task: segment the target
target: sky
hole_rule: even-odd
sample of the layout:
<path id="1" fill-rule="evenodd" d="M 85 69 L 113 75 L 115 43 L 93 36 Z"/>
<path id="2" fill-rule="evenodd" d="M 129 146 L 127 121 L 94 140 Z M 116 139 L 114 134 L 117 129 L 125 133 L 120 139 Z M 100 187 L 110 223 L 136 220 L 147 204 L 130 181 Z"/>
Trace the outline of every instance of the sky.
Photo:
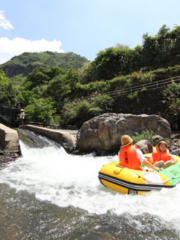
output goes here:
<path id="1" fill-rule="evenodd" d="M 118 44 L 126 45 L 133 49 L 138 45 L 143 45 L 143 34 L 147 33 L 150 37 L 156 35 L 161 27 L 165 24 L 172 30 L 176 25 L 180 25 L 180 13 L 179 15 L 180 4 L 180 0 L 0 0 L 0 64 L 5 62 L 18 55 L 24 52 L 42 52 L 46 51 L 61 52 L 73 52 L 92 61 L 94 60 L 100 51 L 110 47 L 114 47 Z"/>

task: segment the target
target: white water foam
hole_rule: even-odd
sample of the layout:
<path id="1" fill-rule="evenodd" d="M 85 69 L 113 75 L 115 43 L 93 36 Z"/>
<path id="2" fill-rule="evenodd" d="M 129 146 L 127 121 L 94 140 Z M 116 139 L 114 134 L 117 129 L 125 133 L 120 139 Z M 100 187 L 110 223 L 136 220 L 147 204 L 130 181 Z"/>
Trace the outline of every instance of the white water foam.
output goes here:
<path id="1" fill-rule="evenodd" d="M 127 212 L 134 215 L 148 213 L 158 216 L 174 224 L 179 230 L 180 220 L 180 210 L 179 206 L 180 202 L 180 184 L 172 189 L 164 189 L 159 192 L 151 192 L 145 195 L 139 195 L 135 196 L 131 195 L 123 195 L 106 188 L 98 181 L 98 172 L 103 165 L 117 160 L 117 156 L 113 157 L 96 157 L 92 155 L 76 156 L 70 155 L 65 152 L 63 148 L 59 148 L 55 146 L 46 147 L 42 149 L 30 148 L 21 143 L 21 148 L 24 156 L 13 162 L 12 162 L 0 172 L 0 183 L 6 183 L 18 191 L 22 190 L 26 190 L 31 193 L 35 194 L 36 197 L 41 200 L 46 200 L 61 207 L 74 206 L 85 210 L 90 213 L 103 214 L 110 212 L 119 215 Z"/>

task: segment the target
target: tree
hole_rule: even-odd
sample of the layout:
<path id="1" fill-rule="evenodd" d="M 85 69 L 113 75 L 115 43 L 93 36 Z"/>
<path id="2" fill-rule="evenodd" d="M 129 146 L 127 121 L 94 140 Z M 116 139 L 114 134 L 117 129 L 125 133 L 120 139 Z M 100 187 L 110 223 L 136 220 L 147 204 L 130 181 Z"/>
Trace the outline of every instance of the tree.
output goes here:
<path id="1" fill-rule="evenodd" d="M 18 102 L 21 103 L 22 106 L 26 106 L 32 102 L 33 100 L 34 99 L 39 97 L 35 94 L 34 93 L 33 91 L 27 90 L 28 91 L 23 90 L 18 98 Z"/>
<path id="2" fill-rule="evenodd" d="M 0 71 L 0 103 L 9 104 L 7 105 L 12 105 L 14 106 L 16 104 L 17 100 L 17 95 L 18 93 L 14 86 L 12 84 L 6 76 L 2 69 Z"/>
<path id="3" fill-rule="evenodd" d="M 169 32 L 170 28 L 166 26 L 168 25 L 164 24 L 159 30 L 156 36 L 157 37 L 166 37 L 167 33 Z"/>
<path id="4" fill-rule="evenodd" d="M 168 110 L 166 113 L 166 117 L 169 121 L 173 129 L 180 129 L 180 83 L 178 84 L 173 81 L 172 80 L 172 84 L 169 84 L 166 89 L 165 91 L 164 89 L 163 95 L 165 100 L 163 101 L 166 102 L 168 105 Z"/>
<path id="5" fill-rule="evenodd" d="M 80 74 L 80 80 L 81 84 L 87 84 L 85 83 L 95 82 L 97 79 L 96 70 L 96 66 L 94 61 L 92 62 L 90 62 L 84 63 L 83 67 L 79 70 Z"/>
<path id="6" fill-rule="evenodd" d="M 48 73 L 51 71 L 47 68 L 43 67 L 38 67 L 32 71 L 27 77 L 25 88 L 25 89 L 30 90 L 34 89 L 33 88 L 42 84 L 47 84 L 51 78 L 50 77 Z"/>
<path id="7" fill-rule="evenodd" d="M 0 71 L 0 85 L 7 85 L 8 83 L 8 79 L 3 70 L 1 68 Z"/>
<path id="8" fill-rule="evenodd" d="M 57 76 L 56 76 L 48 83 L 47 88 L 44 94 L 46 98 L 47 97 L 50 96 L 52 97 L 54 101 L 59 102 L 61 102 L 65 95 L 69 92 L 70 92 L 70 87 L 67 82 L 67 81 L 63 75 L 59 75 Z"/>
<path id="9" fill-rule="evenodd" d="M 68 70 L 66 76 L 66 80 L 72 90 L 74 90 L 74 89 L 76 85 L 76 83 L 78 83 L 80 78 L 79 73 L 78 71 L 72 68 Z"/>
<path id="10" fill-rule="evenodd" d="M 126 50 L 130 48 L 128 47 L 130 46 L 118 43 L 115 45 L 115 48 L 120 49 L 126 49 Z"/>
<path id="11" fill-rule="evenodd" d="M 142 51 L 143 57 L 144 67 L 148 68 L 147 69 L 147 70 L 151 70 L 153 67 L 154 59 L 157 57 L 158 53 L 158 43 L 157 38 L 150 36 L 147 35 L 149 34 L 144 34 L 143 37 L 143 53 Z"/>
<path id="12" fill-rule="evenodd" d="M 64 110 L 62 116 L 62 124 L 65 128 L 68 124 L 72 125 L 76 125 L 79 129 L 83 123 L 84 122 L 95 116 L 99 115 L 106 112 L 111 112 L 113 103 L 114 102 L 112 98 L 110 96 L 103 94 L 104 95 L 99 95 L 95 96 L 90 99 L 87 100 L 85 99 L 81 101 L 67 103 L 64 107 Z"/>
<path id="13" fill-rule="evenodd" d="M 5 103 L 5 100 L 4 99 L 6 95 L 6 90 L 8 83 L 8 79 L 4 73 L 4 72 L 1 68 L 0 73 L 0 103 Z"/>
<path id="14" fill-rule="evenodd" d="M 9 104 L 7 105 L 16 105 L 17 101 L 17 97 L 18 93 L 14 86 L 13 86 L 11 82 L 7 85 L 6 89 L 6 93 L 5 102 Z"/>
<path id="15" fill-rule="evenodd" d="M 45 99 L 41 98 L 42 99 L 33 99 L 31 103 L 27 106 L 25 108 L 26 117 L 27 121 L 29 121 L 42 122 L 46 124 L 44 125 L 49 125 L 51 118 L 52 120 L 52 116 L 56 111 L 53 107 L 53 103 L 50 98 Z"/>

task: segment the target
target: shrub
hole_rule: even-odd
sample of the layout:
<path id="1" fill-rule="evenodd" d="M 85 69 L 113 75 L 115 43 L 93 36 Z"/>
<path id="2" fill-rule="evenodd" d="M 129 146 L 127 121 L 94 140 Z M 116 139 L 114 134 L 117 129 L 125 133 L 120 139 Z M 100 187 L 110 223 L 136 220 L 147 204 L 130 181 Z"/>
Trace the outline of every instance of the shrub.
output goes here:
<path id="1" fill-rule="evenodd" d="M 113 102 L 114 102 L 113 98 L 112 98 L 109 96 L 105 94 L 101 94 L 103 95 L 98 95 L 93 99 L 92 104 L 93 107 L 98 107 L 100 108 L 102 112 L 108 112 L 112 111 Z"/>
<path id="2" fill-rule="evenodd" d="M 147 130 L 144 130 L 140 132 L 135 132 L 133 136 L 132 137 L 132 138 L 134 142 L 135 143 L 136 143 L 141 140 L 145 140 L 143 139 L 150 141 L 152 145 L 156 145 L 156 143 L 153 139 L 153 136 L 156 135 L 153 131 L 149 130 L 151 131 Z"/>
<path id="3" fill-rule="evenodd" d="M 62 124 L 65 128 L 68 125 L 75 125 L 79 128 L 82 124 L 84 121 L 88 120 L 89 117 L 88 114 L 90 107 L 91 107 L 89 102 L 86 100 L 82 100 L 82 101 L 71 103 L 67 103 L 64 108 L 64 113 L 62 117 Z"/>
<path id="4" fill-rule="evenodd" d="M 95 116 L 100 115 L 102 113 L 102 109 L 99 107 L 93 107 L 89 109 L 89 115 L 91 118 Z"/>
<path id="5" fill-rule="evenodd" d="M 104 94 L 102 95 L 93 96 L 91 99 L 68 103 L 64 106 L 64 108 L 62 116 L 62 124 L 65 128 L 68 125 L 76 125 L 79 129 L 83 123 L 91 118 L 106 112 L 110 112 L 112 110 L 113 100 L 110 96 Z"/>
<path id="6" fill-rule="evenodd" d="M 132 99 L 137 98 L 138 98 L 138 94 L 141 92 L 143 92 L 147 91 L 147 88 L 144 87 L 140 90 L 138 90 L 134 92 L 133 93 L 128 95 L 127 97 L 132 100 Z"/>
<path id="7" fill-rule="evenodd" d="M 42 99 L 33 99 L 31 103 L 25 107 L 26 119 L 28 121 L 43 122 L 45 125 L 49 125 L 52 118 L 52 116 L 55 112 L 55 109 L 53 109 L 53 101 L 52 103 L 50 99 L 46 99 L 40 98 Z"/>
<path id="8" fill-rule="evenodd" d="M 51 124 L 55 124 L 56 125 L 60 123 L 60 116 L 58 115 L 53 115 L 51 121 L 50 122 Z"/>
<path id="9" fill-rule="evenodd" d="M 180 83 L 178 84 L 173 81 L 172 82 L 172 83 L 168 85 L 166 89 L 163 93 L 163 95 L 165 99 L 164 101 L 167 102 L 168 106 L 168 110 L 165 115 L 166 118 L 170 123 L 173 129 L 180 129 Z"/>

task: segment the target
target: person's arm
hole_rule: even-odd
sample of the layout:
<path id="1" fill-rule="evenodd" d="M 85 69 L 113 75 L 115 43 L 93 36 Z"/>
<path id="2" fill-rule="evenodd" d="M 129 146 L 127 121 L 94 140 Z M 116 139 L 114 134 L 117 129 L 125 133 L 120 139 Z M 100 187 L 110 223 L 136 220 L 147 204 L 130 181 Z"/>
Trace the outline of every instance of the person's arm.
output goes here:
<path id="1" fill-rule="evenodd" d="M 152 162 L 153 159 L 152 154 L 144 157 L 147 158 L 151 160 Z"/>
<path id="2" fill-rule="evenodd" d="M 177 160 L 174 156 L 170 154 L 171 158 L 171 163 L 173 164 L 177 162 Z"/>
<path id="3" fill-rule="evenodd" d="M 143 154 L 141 150 L 137 149 L 137 151 L 138 157 L 143 164 L 148 167 L 153 169 L 154 170 L 158 171 L 160 169 L 154 166 L 149 162 L 147 161 Z"/>
<path id="4" fill-rule="evenodd" d="M 152 164 L 153 164 L 153 158 L 152 153 L 151 155 L 145 156 L 144 156 L 146 160 Z"/>
<path id="5" fill-rule="evenodd" d="M 156 167 L 149 162 L 145 159 L 144 160 L 142 163 L 146 166 L 153 169 L 154 170 L 158 171 L 159 169 L 160 168 Z"/>

